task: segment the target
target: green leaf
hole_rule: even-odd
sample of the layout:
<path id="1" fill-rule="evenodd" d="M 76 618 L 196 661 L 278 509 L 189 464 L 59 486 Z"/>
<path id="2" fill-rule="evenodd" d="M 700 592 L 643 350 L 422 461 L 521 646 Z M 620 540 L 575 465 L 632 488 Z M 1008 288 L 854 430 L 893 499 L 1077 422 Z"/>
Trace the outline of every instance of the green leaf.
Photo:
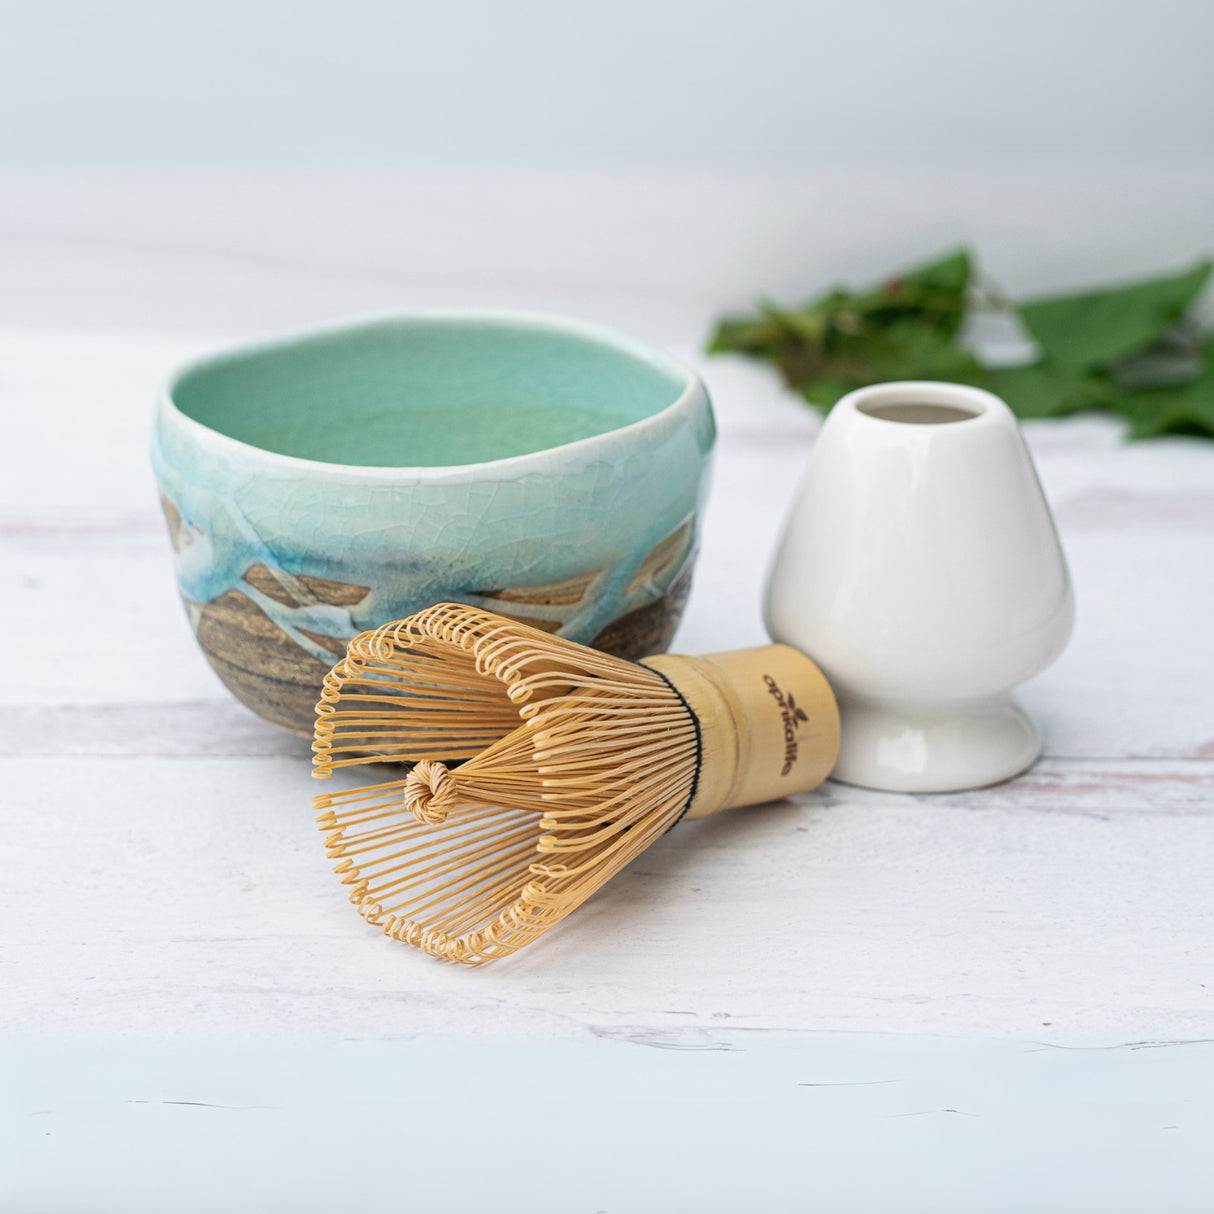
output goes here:
<path id="1" fill-rule="evenodd" d="M 1170 433 L 1191 434 L 1214 438 L 1214 338 L 1206 343 L 1206 364 L 1200 376 L 1188 384 L 1148 389 L 1126 394 L 1120 410 L 1128 418 L 1130 438 L 1148 438 Z"/>
<path id="2" fill-rule="evenodd" d="M 977 384 L 984 381 L 984 372 L 971 352 L 955 345 L 948 336 L 933 328 L 926 327 L 914 320 L 904 320 L 895 323 L 871 338 L 865 339 L 862 346 L 866 361 L 866 383 L 905 379 L 941 380 Z"/>
<path id="3" fill-rule="evenodd" d="M 1073 368 L 1103 368 L 1146 349 L 1178 322 L 1205 286 L 1211 273 L 1211 262 L 1205 261 L 1178 275 L 1154 279 L 1126 286 L 1031 301 L 1020 305 L 1019 312 L 1025 326 L 1049 359 Z"/>
<path id="4" fill-rule="evenodd" d="M 728 317 L 721 320 L 707 348 L 709 353 L 742 353 L 760 356 L 772 356 L 778 347 L 779 332 L 768 322 L 739 317 Z"/>
<path id="5" fill-rule="evenodd" d="M 964 318 L 973 259 L 968 250 L 961 248 L 929 262 L 896 274 L 874 287 L 851 298 L 852 307 L 871 324 L 882 328 L 911 318 L 952 338 Z"/>
<path id="6" fill-rule="evenodd" d="M 906 285 L 941 291 L 964 292 L 967 288 L 972 270 L 972 256 L 968 249 L 962 247 L 930 262 L 903 272 L 897 276 Z"/>
<path id="7" fill-rule="evenodd" d="M 1021 418 L 1042 418 L 1058 416 L 1068 411 L 1067 403 L 1082 381 L 1080 376 L 1046 360 L 1031 365 L 1002 368 L 988 368 L 986 387 L 1007 403 L 1014 413 Z"/>
<path id="8" fill-rule="evenodd" d="M 1109 369 L 1109 377 L 1120 387 L 1126 389 L 1169 387 L 1190 382 L 1200 375 L 1204 362 L 1202 351 L 1203 337 L 1194 325 L 1182 324 L 1174 327 L 1145 349 L 1112 365 Z"/>
<path id="9" fill-rule="evenodd" d="M 814 374 L 801 376 L 798 387 L 809 402 L 822 407 L 830 407 L 843 395 L 856 388 L 893 380 L 922 379 L 979 384 L 984 381 L 984 372 L 971 353 L 954 345 L 947 336 L 914 320 L 904 320 L 885 329 L 837 337 L 829 350 L 824 353 Z"/>
<path id="10" fill-rule="evenodd" d="M 857 293 L 834 287 L 794 310 L 761 300 L 755 316 L 721 319 L 708 347 L 711 352 L 736 352 L 775 363 L 789 386 L 803 393 L 810 402 L 828 405 L 853 388 L 894 378 L 944 378 L 975 382 L 982 377 L 974 358 L 951 342 L 964 317 L 972 261 L 967 250 L 957 250 Z"/>
<path id="11" fill-rule="evenodd" d="M 789 386 L 818 407 L 829 408 L 840 396 L 858 387 L 889 380 L 918 379 L 973 383 L 990 387 L 1024 418 L 1056 417 L 1087 408 L 1111 409 L 1128 417 L 1134 437 L 1177 431 L 1214 435 L 1214 349 L 1186 313 L 1209 280 L 1212 266 L 1206 261 L 1181 274 L 1122 287 L 1029 302 L 1020 309 L 1025 324 L 1042 349 L 1042 357 L 1030 366 L 985 369 L 954 341 L 970 303 L 971 255 L 961 248 L 858 292 L 833 288 L 792 309 L 763 300 L 753 315 L 721 319 L 709 347 L 712 352 L 735 352 L 775 364 Z"/>
<path id="12" fill-rule="evenodd" d="M 1120 397 L 1119 390 L 1106 376 L 1087 374 L 1045 359 L 1026 366 L 987 369 L 986 387 L 1005 401 L 1016 415 L 1025 419 L 1060 417 L 1085 409 L 1114 407 Z"/>

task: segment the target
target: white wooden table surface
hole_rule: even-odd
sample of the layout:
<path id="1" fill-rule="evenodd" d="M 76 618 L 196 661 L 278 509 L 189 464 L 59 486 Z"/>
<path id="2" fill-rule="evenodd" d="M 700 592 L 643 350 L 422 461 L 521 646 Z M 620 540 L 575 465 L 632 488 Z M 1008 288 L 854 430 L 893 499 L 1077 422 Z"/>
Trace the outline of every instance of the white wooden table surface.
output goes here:
<path id="1" fill-rule="evenodd" d="M 230 700 L 196 649 L 178 600 L 145 453 L 155 387 L 182 358 L 260 327 L 220 316 L 256 263 L 236 258 L 215 287 L 206 250 L 176 251 L 110 242 L 117 322 L 55 321 L 54 302 L 82 285 L 79 250 L 63 232 L 43 249 L 16 239 L 33 186 L 0 214 L 27 305 L 0 285 L 0 634 L 7 640 L 0 687 L 0 1210 L 332 1209 L 357 1172 L 360 1201 L 411 1197 L 415 1209 L 641 1210 L 736 1209 L 926 1210 L 1209 1209 L 1214 1077 L 1214 445 L 1180 438 L 1126 447 L 1113 423 L 1094 417 L 1027 428 L 1075 579 L 1079 615 L 1070 649 L 1022 697 L 1046 729 L 1046 755 L 1026 776 L 989 790 L 943 796 L 882 795 L 831 784 L 799 799 L 680 827 L 535 947 L 478 971 L 446 966 L 386 940 L 355 916 L 327 865 L 310 813 L 307 751 Z M 706 317 L 638 291 L 632 328 L 702 367 L 719 412 L 720 445 L 695 586 L 676 647 L 692 652 L 762 642 L 758 600 L 767 553 L 818 423 L 756 368 L 697 355 Z M 620 323 L 625 303 L 567 283 L 518 298 Z M 291 320 L 291 273 L 275 294 L 258 284 L 265 329 Z M 504 286 L 468 301 L 503 302 Z M 207 1155 L 225 1166 L 189 1173 Z"/>

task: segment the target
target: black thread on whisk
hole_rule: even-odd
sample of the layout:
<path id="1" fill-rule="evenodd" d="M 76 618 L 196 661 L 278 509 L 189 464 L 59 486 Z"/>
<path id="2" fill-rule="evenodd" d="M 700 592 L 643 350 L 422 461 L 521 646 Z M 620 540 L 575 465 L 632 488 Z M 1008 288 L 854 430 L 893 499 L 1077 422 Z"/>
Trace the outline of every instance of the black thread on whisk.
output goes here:
<path id="1" fill-rule="evenodd" d="M 695 769 L 688 797 L 678 816 L 667 829 L 666 833 L 679 823 L 687 813 L 696 796 L 702 767 L 703 753 L 701 726 L 697 716 L 681 693 L 668 677 L 654 667 L 650 666 L 646 668 L 659 676 L 686 710 L 693 724 L 695 736 L 696 754 Z"/>

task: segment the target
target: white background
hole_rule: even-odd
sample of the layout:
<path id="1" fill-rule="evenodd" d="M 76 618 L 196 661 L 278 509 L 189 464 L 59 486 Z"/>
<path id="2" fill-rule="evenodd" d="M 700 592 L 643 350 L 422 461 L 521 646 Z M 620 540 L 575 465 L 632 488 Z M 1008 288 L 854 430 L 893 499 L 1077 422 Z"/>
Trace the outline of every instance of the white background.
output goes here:
<path id="1" fill-rule="evenodd" d="M 250 336 L 357 312 L 420 305 L 483 304 L 574 311 L 660 341 L 701 341 L 716 313 L 748 305 L 759 292 L 796 300 L 836 280 L 859 283 L 967 241 L 996 282 L 1019 295 L 1180 267 L 1214 248 L 1214 6 L 1202 0 L 887 0 L 702 2 L 687 0 L 460 0 L 444 3 L 184 2 L 0 3 L 0 323 L 30 326 L 140 327 Z"/>
<path id="2" fill-rule="evenodd" d="M 830 164 L 1098 165 L 1207 164 L 1214 150 L 1213 9 L 1205 0 L 594 0 L 454 0 L 427 4 L 372 0 L 214 0 L 208 2 L 47 0 L 5 4 L 0 52 L 0 145 L 9 164 L 336 165 L 656 165 L 820 167 Z"/>

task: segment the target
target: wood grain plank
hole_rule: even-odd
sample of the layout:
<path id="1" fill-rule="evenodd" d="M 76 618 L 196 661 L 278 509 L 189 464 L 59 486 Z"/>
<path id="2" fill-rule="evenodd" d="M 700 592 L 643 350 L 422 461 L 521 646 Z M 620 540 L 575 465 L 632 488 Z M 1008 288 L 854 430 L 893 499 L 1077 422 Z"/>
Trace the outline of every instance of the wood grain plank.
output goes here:
<path id="1" fill-rule="evenodd" d="M 348 1208 L 355 1188 L 359 1207 L 443 1214 L 568 1214 L 573 1211 L 643 1214 L 827 1211 L 831 1214 L 1143 1214 L 1208 1214 L 1210 1142 L 1214 1137 L 1214 1042 L 1138 1048 L 1049 1049 L 1034 1041 L 960 1041 L 847 1033 L 778 1037 L 716 1030 L 714 1048 L 656 1039 L 645 1045 L 612 1038 L 494 1042 L 380 1041 L 0 1042 L 0 1189 L 12 1210 L 201 1214 L 230 1210 L 327 1214 Z M 510 1112 L 538 1086 L 523 1116 Z M 537 1153 L 543 1151 L 543 1184 L 536 1184 Z"/>
<path id="2" fill-rule="evenodd" d="M 161 757 L 309 756 L 309 744 L 271 725 L 229 697 L 193 701 L 70 705 L 0 706 L 0 755 L 13 756 L 31 755 Z"/>
<path id="3" fill-rule="evenodd" d="M 797 800 L 686 824 L 663 839 L 574 915 L 529 950 L 478 972 L 442 964 L 383 937 L 358 919 L 327 863 L 307 802 L 314 787 L 303 758 L 30 757 L 5 759 L 0 851 L 0 1031 L 88 1035 L 569 1036 L 593 1030 L 636 1038 L 673 1032 L 689 1044 L 719 1028 L 769 1032 L 861 1031 L 1007 1035 L 1057 1042 L 1214 1037 L 1214 989 L 1209 973 L 1214 901 L 1208 858 L 1214 849 L 1214 812 L 1182 800 L 1178 810 L 1130 812 L 1124 788 L 1080 793 L 1080 812 L 1051 810 L 1046 789 L 1035 807 L 979 792 L 950 800 L 857 796 L 833 787 Z"/>

